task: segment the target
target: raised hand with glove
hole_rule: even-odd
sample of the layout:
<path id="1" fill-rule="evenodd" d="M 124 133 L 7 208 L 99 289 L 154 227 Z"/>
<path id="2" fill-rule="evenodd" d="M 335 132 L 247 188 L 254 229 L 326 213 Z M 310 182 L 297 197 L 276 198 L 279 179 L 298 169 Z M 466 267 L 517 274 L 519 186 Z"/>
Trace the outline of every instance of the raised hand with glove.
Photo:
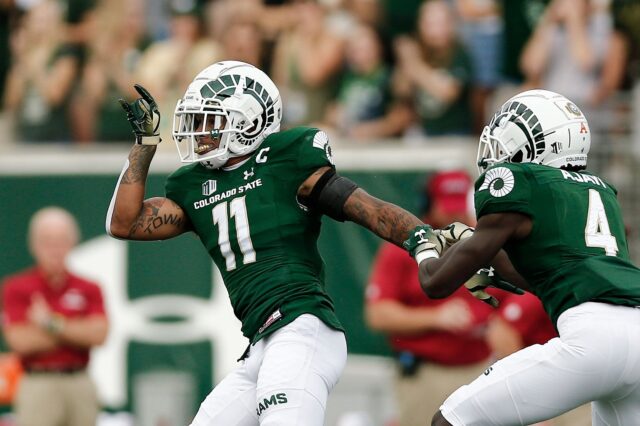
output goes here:
<path id="1" fill-rule="evenodd" d="M 122 99 L 118 100 L 127 114 L 127 118 L 136 137 L 136 143 L 132 146 L 115 188 L 107 213 L 105 227 L 108 234 L 115 238 L 131 240 L 161 240 L 171 238 L 192 229 L 189 218 L 181 207 L 171 199 L 160 197 L 145 198 L 146 183 L 151 162 L 156 152 L 156 146 L 161 140 L 159 134 L 160 114 L 155 100 L 146 89 L 136 83 L 135 90 L 142 96 L 130 103 Z"/>
<path id="2" fill-rule="evenodd" d="M 158 131 L 160 123 L 160 114 L 156 102 L 152 96 L 145 88 L 138 84 L 134 84 L 134 89 L 142 96 L 130 103 L 123 99 L 119 99 L 120 104 L 127 114 L 127 119 L 131 126 L 136 139 L 136 144 L 147 145 L 156 145 L 160 143 L 161 139 Z"/>

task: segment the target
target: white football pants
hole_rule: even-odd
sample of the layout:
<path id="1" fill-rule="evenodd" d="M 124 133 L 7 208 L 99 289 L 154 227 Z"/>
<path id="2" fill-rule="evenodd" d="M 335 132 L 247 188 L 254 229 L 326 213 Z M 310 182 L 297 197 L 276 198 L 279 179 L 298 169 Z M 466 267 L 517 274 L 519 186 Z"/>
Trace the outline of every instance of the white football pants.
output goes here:
<path id="1" fill-rule="evenodd" d="M 314 315 L 304 314 L 289 324 L 261 340 L 251 347 L 249 355 L 242 364 L 223 379 L 205 399 L 190 426 L 323 426 L 328 394 L 337 382 L 346 362 L 347 351 L 344 333 L 330 328 Z"/>
<path id="2" fill-rule="evenodd" d="M 444 402 L 440 409 L 444 417 L 454 426 L 527 425 L 551 418 L 592 400 L 592 424 L 599 426 L 627 426 L 640 425 L 640 308 L 635 308 L 588 302 L 565 311 L 558 320 L 559 338 L 554 338 L 544 345 L 534 345 L 519 351 L 495 363 L 482 375 L 471 383 L 458 389 Z"/>

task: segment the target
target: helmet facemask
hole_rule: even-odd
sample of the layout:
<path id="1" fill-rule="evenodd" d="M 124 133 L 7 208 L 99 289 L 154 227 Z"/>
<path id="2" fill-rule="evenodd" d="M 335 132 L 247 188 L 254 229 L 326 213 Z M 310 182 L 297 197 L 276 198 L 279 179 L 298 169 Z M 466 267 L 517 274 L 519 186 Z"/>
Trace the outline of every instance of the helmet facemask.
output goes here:
<path id="1" fill-rule="evenodd" d="M 261 129 L 261 119 L 262 109 L 258 102 L 249 94 L 239 94 L 235 94 L 223 100 L 215 99 L 200 99 L 198 105 L 182 99 L 178 102 L 174 115 L 173 136 L 177 146 L 182 162 L 202 162 L 207 167 L 217 168 L 223 165 L 231 157 L 244 155 L 252 144 L 246 142 L 257 129 Z"/>
<path id="2" fill-rule="evenodd" d="M 509 153 L 505 146 L 500 139 L 492 134 L 492 127 L 491 124 L 484 127 L 480 139 L 477 156 L 477 166 L 480 174 L 485 170 L 495 164 L 507 161 L 509 157 Z"/>
<path id="3" fill-rule="evenodd" d="M 477 157 L 477 164 L 479 173 L 483 173 L 487 168 L 499 163 L 508 162 L 518 163 L 523 162 L 533 161 L 535 146 L 535 142 L 532 149 L 529 145 L 529 141 L 539 140 L 539 136 L 532 134 L 529 129 L 526 123 L 522 123 L 522 117 L 518 116 L 515 111 L 507 111 L 509 112 L 496 114 L 491 121 L 489 125 L 484 127 L 480 140 Z"/>

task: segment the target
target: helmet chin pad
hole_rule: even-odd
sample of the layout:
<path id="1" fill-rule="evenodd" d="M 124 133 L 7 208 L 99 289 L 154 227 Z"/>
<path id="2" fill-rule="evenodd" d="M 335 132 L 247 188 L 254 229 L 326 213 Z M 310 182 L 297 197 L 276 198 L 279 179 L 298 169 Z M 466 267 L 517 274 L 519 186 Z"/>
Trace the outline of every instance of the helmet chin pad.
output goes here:
<path id="1" fill-rule="evenodd" d="M 200 162 L 200 164 L 209 169 L 217 169 L 224 166 L 231 156 L 227 150 L 223 155 L 220 155 Z"/>

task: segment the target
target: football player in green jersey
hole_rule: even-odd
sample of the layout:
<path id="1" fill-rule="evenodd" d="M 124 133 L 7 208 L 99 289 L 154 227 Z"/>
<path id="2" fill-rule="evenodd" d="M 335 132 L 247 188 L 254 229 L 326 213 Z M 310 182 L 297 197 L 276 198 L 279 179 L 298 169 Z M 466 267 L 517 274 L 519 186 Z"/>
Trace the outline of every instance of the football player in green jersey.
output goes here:
<path id="1" fill-rule="evenodd" d="M 493 262 L 496 267 L 504 265 L 508 280 L 537 294 L 561 336 L 543 345 L 535 345 L 519 351 L 495 363 L 478 379 L 454 392 L 443 404 L 432 420 L 432 425 L 526 425 L 549 419 L 592 400 L 593 425 L 640 425 L 640 270 L 630 262 L 622 217 L 614 188 L 604 180 L 585 171 L 590 143 L 590 132 L 586 119 L 575 105 L 563 96 L 545 90 L 532 90 L 516 95 L 502 106 L 482 133 L 478 158 L 482 174 L 476 183 L 475 203 L 478 220 L 474 233 L 461 223 L 444 230 L 451 247 L 429 226 L 420 227 L 406 243 L 419 263 L 421 285 L 429 297 L 444 298 L 479 269 Z"/>
<path id="2" fill-rule="evenodd" d="M 116 187 L 107 215 L 106 226 L 108 233 L 117 238 L 136 240 L 163 240 L 190 231 L 196 233 L 222 273 L 235 314 L 242 321 L 242 331 L 251 344 L 242 364 L 217 385 L 201 406 L 193 421 L 193 426 L 244 425 L 322 425 L 327 397 L 344 367 L 347 352 L 343 329 L 334 311 L 332 301 L 324 289 L 324 265 L 316 246 L 323 214 L 340 221 L 349 220 L 362 225 L 388 241 L 401 245 L 411 229 L 422 223 L 415 216 L 396 206 L 374 198 L 335 171 L 327 135 L 317 129 L 303 127 L 280 132 L 282 105 L 278 89 L 265 73 L 246 63 L 225 61 L 214 64 L 198 74 L 177 104 L 174 116 L 173 137 L 183 162 L 190 163 L 172 174 L 166 181 L 166 197 L 144 199 L 146 177 L 159 140 L 158 133 L 159 114 L 152 96 L 140 86 L 135 86 L 142 97 L 131 104 L 122 102 L 135 133 L 136 140 Z"/>

